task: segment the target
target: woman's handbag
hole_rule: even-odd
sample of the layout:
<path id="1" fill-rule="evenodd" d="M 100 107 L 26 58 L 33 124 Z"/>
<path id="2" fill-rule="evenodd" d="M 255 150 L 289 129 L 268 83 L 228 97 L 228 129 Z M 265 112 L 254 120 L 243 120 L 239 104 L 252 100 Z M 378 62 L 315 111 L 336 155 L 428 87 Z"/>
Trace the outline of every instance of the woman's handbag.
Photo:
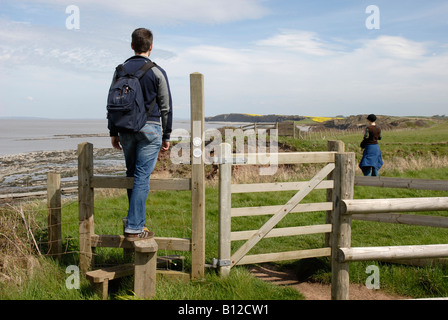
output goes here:
<path id="1" fill-rule="evenodd" d="M 367 145 L 368 139 L 363 139 L 361 143 L 360 142 L 360 147 L 363 149 L 365 149 L 366 145 Z"/>

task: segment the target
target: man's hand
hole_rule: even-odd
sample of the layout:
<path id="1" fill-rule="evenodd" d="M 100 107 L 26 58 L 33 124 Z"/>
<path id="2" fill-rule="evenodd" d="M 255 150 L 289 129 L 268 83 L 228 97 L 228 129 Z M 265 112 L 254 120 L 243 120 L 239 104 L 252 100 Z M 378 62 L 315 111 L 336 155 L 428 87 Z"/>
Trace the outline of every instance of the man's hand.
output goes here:
<path id="1" fill-rule="evenodd" d="M 162 141 L 162 144 L 161 151 L 164 152 L 168 151 L 170 146 L 170 142 L 168 141 Z"/>
<path id="2" fill-rule="evenodd" d="M 111 139 L 111 141 L 113 148 L 118 150 L 122 150 L 122 149 L 119 138 L 118 136 L 112 136 Z"/>

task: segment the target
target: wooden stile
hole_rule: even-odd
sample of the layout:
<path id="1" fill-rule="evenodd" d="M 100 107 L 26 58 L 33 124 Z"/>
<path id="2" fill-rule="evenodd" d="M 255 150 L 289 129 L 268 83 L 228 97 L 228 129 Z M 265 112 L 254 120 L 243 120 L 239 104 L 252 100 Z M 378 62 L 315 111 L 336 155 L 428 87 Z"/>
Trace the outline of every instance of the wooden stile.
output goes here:
<path id="1" fill-rule="evenodd" d="M 190 190 L 192 205 L 192 239 L 187 239 L 157 237 L 158 249 L 167 250 L 192 251 L 192 278 L 197 279 L 203 278 L 205 265 L 205 179 L 204 164 L 202 157 L 204 150 L 204 78 L 202 74 L 196 73 L 190 75 L 191 95 L 191 109 L 192 141 L 191 150 L 199 149 L 201 155 L 197 157 L 192 155 L 192 179 L 150 179 L 150 189 L 154 191 L 159 190 Z M 133 247 L 119 235 L 95 235 L 94 230 L 94 188 L 110 188 L 133 189 L 133 178 L 109 176 L 94 176 L 93 171 L 93 145 L 89 143 L 78 144 L 78 179 L 80 264 L 81 269 L 85 274 L 93 264 L 93 248 L 98 247 L 115 247 L 127 250 Z M 199 138 L 199 145 L 195 144 Z"/>

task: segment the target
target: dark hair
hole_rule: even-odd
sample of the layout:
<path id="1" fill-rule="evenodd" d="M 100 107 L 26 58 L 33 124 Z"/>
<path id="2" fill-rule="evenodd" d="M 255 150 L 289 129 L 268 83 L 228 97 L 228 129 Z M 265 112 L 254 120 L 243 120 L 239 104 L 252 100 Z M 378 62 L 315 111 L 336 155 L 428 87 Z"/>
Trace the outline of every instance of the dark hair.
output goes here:
<path id="1" fill-rule="evenodd" d="M 132 34 L 132 46 L 134 51 L 138 54 L 147 52 L 150 48 L 153 42 L 153 35 L 151 31 L 147 29 L 143 28 L 137 28 Z"/>
<path id="2" fill-rule="evenodd" d="M 370 114 L 367 118 L 367 120 L 372 121 L 370 122 L 375 122 L 377 118 L 374 114 Z"/>

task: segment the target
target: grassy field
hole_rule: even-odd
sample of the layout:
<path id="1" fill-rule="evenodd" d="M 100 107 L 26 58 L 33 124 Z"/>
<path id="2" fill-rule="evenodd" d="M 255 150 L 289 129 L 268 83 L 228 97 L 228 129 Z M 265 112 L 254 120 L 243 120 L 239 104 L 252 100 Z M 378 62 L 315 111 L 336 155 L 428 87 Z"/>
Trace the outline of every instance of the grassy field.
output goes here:
<path id="1" fill-rule="evenodd" d="M 384 132 L 381 147 L 385 164 L 380 172 L 382 176 L 448 180 L 448 121 L 431 127 Z M 66 276 L 65 269 L 68 265 L 77 264 L 78 209 L 76 200 L 65 200 L 63 207 L 63 232 L 65 253 L 60 263 L 44 257 L 38 258 L 40 267 L 31 278 L 24 272 L 14 271 L 18 277 L 5 281 L 0 281 L 0 299 L 99 299 L 82 278 L 80 290 L 68 290 L 65 285 Z M 271 285 L 253 277 L 245 266 L 233 268 L 229 279 L 220 279 L 214 269 L 207 269 L 205 280 L 186 283 L 164 279 L 157 282 L 156 299 L 226 300 L 231 299 L 258 300 L 296 300 L 304 298 L 296 290 Z M 426 267 L 417 267 L 368 261 L 351 263 L 350 280 L 364 285 L 367 275 L 365 271 L 368 265 L 377 265 L 380 269 L 381 290 L 415 298 L 448 296 L 448 266 L 439 264 Z M 1 207 L 0 255 L 13 252 L 38 254 L 29 237 L 28 227 L 32 229 L 41 253 L 45 254 L 45 230 L 46 204 L 38 201 L 18 207 Z M 447 243 L 448 233 L 446 229 L 353 221 L 352 234 L 352 246 L 380 246 Z M 148 201 L 151 209 L 147 225 L 155 231 L 157 236 L 190 237 L 191 216 L 190 193 L 182 191 L 161 191 L 151 193 Z M 99 234 L 122 234 L 122 220 L 127 210 L 127 199 L 124 192 L 98 192 L 95 201 L 95 231 Z M 218 189 L 215 181 L 210 181 L 206 190 L 206 264 L 218 256 Z M 264 239 L 251 250 L 250 254 L 319 248 L 324 244 L 324 235 L 308 235 L 304 236 Z M 327 258 L 275 263 L 276 267 L 282 269 L 293 269 L 300 278 L 329 284 L 331 277 L 330 265 Z M 355 198 L 380 198 L 448 196 L 448 192 L 362 187 L 355 187 Z M 268 196 L 263 193 L 240 194 L 232 196 L 232 207 L 260 206 L 284 204 L 295 192 L 278 192 Z M 325 222 L 325 212 L 290 214 L 278 226 L 282 227 L 321 224 Z M 328 140 L 316 135 L 315 139 L 303 141 L 281 137 L 280 142 L 298 151 L 325 151 Z M 111 265 L 124 262 L 122 249 L 97 248 L 95 259 L 97 265 Z M 283 180 L 306 180 L 314 170 L 310 166 L 298 165 L 286 168 L 284 172 L 279 172 Z M 255 229 L 267 221 L 268 217 L 250 217 L 232 218 L 232 231 Z M 114 282 L 111 290 L 113 299 L 132 299 L 132 277 Z M 345 141 L 346 151 L 355 152 L 358 160 L 362 156 L 359 148 L 360 134 L 340 134 L 330 138 Z M 170 251 L 158 253 L 162 255 L 176 254 L 185 255 L 185 260 L 169 267 L 178 270 L 190 271 L 191 258 L 187 253 Z M 325 202 L 324 191 L 315 190 L 303 202 Z M 447 216 L 446 212 L 421 212 L 425 214 Z M 16 225 L 12 233 L 5 229 L 5 225 Z M 232 242 L 232 248 L 234 252 L 242 242 Z M 253 183 L 258 177 L 244 176 Z M 24 239 L 22 243 L 18 242 L 19 236 Z"/>

